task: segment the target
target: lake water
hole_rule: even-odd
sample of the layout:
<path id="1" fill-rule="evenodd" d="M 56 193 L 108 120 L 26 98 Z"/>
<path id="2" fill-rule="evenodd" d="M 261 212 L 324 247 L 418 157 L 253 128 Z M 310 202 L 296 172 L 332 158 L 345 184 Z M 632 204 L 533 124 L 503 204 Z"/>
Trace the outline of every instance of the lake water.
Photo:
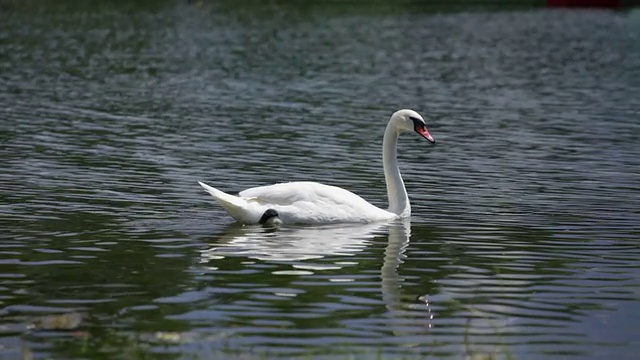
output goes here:
<path id="1" fill-rule="evenodd" d="M 4 2 L 0 16 L 0 358 L 265 358 L 278 356 L 312 358 L 459 358 L 481 356 L 521 359 L 633 359 L 640 348 L 640 12 L 580 11 L 533 9 L 459 11 L 396 6 L 391 7 L 282 5 L 245 6 L 220 1 L 217 5 L 164 2 L 138 5 L 60 2 L 56 4 Z M 281 181 L 312 180 L 344 187 L 380 206 L 387 206 L 380 154 L 385 122 L 398 108 L 412 108 L 423 114 L 438 144 L 433 147 L 415 135 L 400 138 L 399 159 L 413 208 L 411 223 L 283 228 L 276 232 L 236 224 L 197 184 L 198 179 L 230 192 Z"/>

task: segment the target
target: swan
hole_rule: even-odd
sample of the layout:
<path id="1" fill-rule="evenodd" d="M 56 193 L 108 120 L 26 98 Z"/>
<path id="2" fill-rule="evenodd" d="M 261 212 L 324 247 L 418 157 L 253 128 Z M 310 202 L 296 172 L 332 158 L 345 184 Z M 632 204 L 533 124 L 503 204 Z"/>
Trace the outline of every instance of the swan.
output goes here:
<path id="1" fill-rule="evenodd" d="M 390 118 L 383 137 L 383 166 L 388 196 L 389 206 L 387 210 L 376 207 L 354 193 L 339 187 L 312 182 L 291 182 L 251 188 L 240 192 L 237 196 L 228 194 L 202 182 L 198 182 L 235 220 L 245 224 L 259 224 L 268 225 L 291 224 L 363 223 L 405 218 L 410 217 L 411 209 L 405 186 L 399 170 L 397 158 L 397 143 L 399 135 L 404 132 L 414 131 L 432 143 L 436 142 L 429 132 L 422 116 L 413 110 L 403 109 L 395 112 Z"/>

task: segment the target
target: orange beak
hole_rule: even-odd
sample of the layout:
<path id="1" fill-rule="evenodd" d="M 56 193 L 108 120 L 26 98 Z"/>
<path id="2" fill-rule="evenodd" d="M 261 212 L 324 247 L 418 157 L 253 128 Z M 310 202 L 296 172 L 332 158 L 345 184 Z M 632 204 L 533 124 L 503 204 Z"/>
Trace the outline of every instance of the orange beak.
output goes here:
<path id="1" fill-rule="evenodd" d="M 433 144 L 435 143 L 435 140 L 424 125 L 420 126 L 416 126 L 416 127 L 415 131 L 426 139 Z"/>

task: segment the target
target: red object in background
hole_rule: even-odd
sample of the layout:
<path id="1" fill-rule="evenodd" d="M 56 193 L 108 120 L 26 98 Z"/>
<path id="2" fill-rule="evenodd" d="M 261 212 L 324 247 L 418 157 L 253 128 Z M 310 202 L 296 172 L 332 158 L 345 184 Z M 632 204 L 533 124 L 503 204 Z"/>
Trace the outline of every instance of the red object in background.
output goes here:
<path id="1" fill-rule="evenodd" d="M 611 8 L 616 8 L 620 6 L 620 0 L 547 0 L 547 6 L 554 7 L 588 7 Z"/>

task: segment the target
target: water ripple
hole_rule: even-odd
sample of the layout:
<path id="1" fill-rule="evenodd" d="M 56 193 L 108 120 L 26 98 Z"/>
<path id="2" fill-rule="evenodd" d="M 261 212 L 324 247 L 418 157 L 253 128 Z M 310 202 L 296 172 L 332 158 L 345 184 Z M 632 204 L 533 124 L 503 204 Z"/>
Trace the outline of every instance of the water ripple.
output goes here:
<path id="1" fill-rule="evenodd" d="M 372 347 L 386 356 L 467 357 L 506 351 L 516 357 L 631 358 L 637 354 L 639 225 L 640 218 L 638 97 L 640 84 L 637 12 L 571 11 L 455 12 L 431 13 L 409 11 L 340 13 L 321 7 L 311 10 L 283 4 L 231 11 L 218 4 L 178 5 L 161 2 L 126 14 L 105 4 L 104 10 L 48 6 L 34 13 L 16 2 L 1 13 L 0 132 L 0 228 L 4 240 L 0 246 L 0 347 L 11 357 L 29 349 L 38 357 L 119 356 L 133 348 L 156 353 L 196 353 L 208 358 L 219 351 L 251 351 L 290 356 L 326 349 L 369 352 Z M 381 207 L 387 205 L 380 152 L 385 123 L 392 111 L 402 106 L 421 111 L 439 144 L 433 147 L 410 135 L 401 137 L 398 154 L 414 212 L 411 224 L 285 228 L 273 233 L 260 227 L 238 226 L 195 183 L 202 179 L 230 192 L 279 181 L 314 180 L 348 188 Z M 40 316 L 87 313 L 86 323 L 73 331 L 28 328 Z"/>

